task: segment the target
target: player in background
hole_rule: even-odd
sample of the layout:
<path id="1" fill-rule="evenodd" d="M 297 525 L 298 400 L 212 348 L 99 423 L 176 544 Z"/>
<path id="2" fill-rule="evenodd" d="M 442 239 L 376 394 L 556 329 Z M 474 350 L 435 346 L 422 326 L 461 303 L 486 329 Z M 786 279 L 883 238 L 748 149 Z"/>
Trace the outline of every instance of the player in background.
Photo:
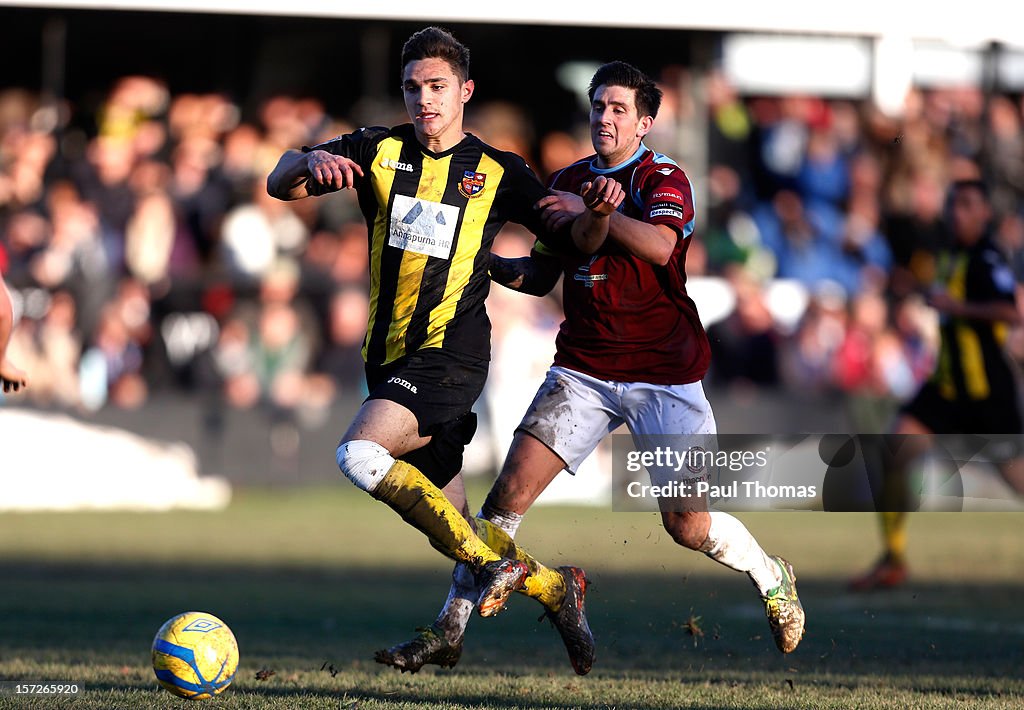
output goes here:
<path id="1" fill-rule="evenodd" d="M 859 591 L 895 587 L 907 578 L 906 547 L 911 470 L 915 462 L 932 447 L 931 434 L 1022 434 L 1022 423 L 1015 378 L 1002 347 L 1009 325 L 1019 322 L 1020 317 L 1015 302 L 1015 279 L 1008 263 L 990 237 L 992 209 L 986 185 L 978 180 L 956 181 L 950 188 L 948 217 L 953 237 L 952 250 L 939 258 L 939 284 L 927 300 L 938 312 L 940 321 L 940 348 L 935 371 L 913 399 L 903 407 L 891 431 L 899 437 L 882 476 L 880 520 L 885 552 L 871 570 L 850 582 L 850 590 Z M 1019 493 L 1024 494 L 1024 469 L 1019 458 L 1010 458 L 998 465 L 1001 475 Z"/>
<path id="2" fill-rule="evenodd" d="M 7 359 L 7 350 L 14 323 L 12 302 L 1 272 L 0 274 L 0 383 L 5 393 L 13 391 L 17 392 L 20 388 L 28 386 L 28 378 L 26 374 Z"/>
<path id="3" fill-rule="evenodd" d="M 268 193 L 286 201 L 354 187 L 368 227 L 370 258 L 370 315 L 363 351 L 369 394 L 339 444 L 336 455 L 339 468 L 355 485 L 390 507 L 445 554 L 471 568 L 480 595 L 473 601 L 483 617 L 497 613 L 530 571 L 528 591 L 554 614 L 583 572 L 572 568 L 550 570 L 518 550 L 493 551 L 440 490 L 461 470 L 464 448 L 476 430 L 476 417 L 470 410 L 485 384 L 490 350 L 490 325 L 483 305 L 489 288 L 488 262 L 493 237 L 508 219 L 520 223 L 544 239 L 551 239 L 533 205 L 548 192 L 521 158 L 495 149 L 463 131 L 464 106 L 473 95 L 468 49 L 447 32 L 431 26 L 412 35 L 402 49 L 402 90 L 411 123 L 391 128 L 365 128 L 314 147 L 285 153 L 268 179 Z M 571 247 L 570 232 L 593 238 L 590 232 L 607 231 L 609 215 L 617 205 L 595 190 L 587 198 L 605 205 L 603 214 L 591 211 L 574 222 L 562 239 Z M 479 522 L 487 538 L 487 522 Z"/>
<path id="4" fill-rule="evenodd" d="M 491 276 L 496 282 L 531 295 L 547 294 L 562 274 L 565 320 L 557 337 L 555 361 L 517 430 L 501 472 L 484 503 L 481 515 L 513 537 L 527 509 L 563 468 L 574 471 L 606 435 L 625 422 L 640 449 L 653 436 L 672 434 L 714 434 L 717 426 L 700 382 L 709 365 L 709 345 L 694 304 L 686 293 L 685 259 L 694 224 L 694 208 L 689 180 L 677 164 L 643 144 L 659 110 L 661 93 L 652 80 L 627 63 L 613 62 L 600 67 L 590 82 L 590 128 L 595 154 L 561 170 L 552 179 L 553 194 L 538 201 L 550 229 L 556 230 L 588 211 L 590 204 L 576 193 L 607 181 L 620 183 L 628 194 L 619 211 L 612 215 L 607 235 L 573 234 L 580 253 L 557 255 L 539 241 L 528 257 L 510 260 L 492 254 Z M 777 646 L 783 653 L 793 652 L 803 635 L 804 615 L 789 562 L 765 553 L 744 525 L 732 515 L 698 508 L 662 511 L 662 522 L 674 541 L 749 576 L 761 596 Z M 409 670 L 459 655 L 475 592 L 472 577 L 457 569 L 448 599 L 434 625 L 412 641 L 378 653 L 378 661 Z M 593 665 L 593 643 L 589 628 L 579 628 L 574 641 L 566 638 L 574 670 L 585 675 Z M 579 591 L 586 591 L 586 579 L 579 579 Z"/>

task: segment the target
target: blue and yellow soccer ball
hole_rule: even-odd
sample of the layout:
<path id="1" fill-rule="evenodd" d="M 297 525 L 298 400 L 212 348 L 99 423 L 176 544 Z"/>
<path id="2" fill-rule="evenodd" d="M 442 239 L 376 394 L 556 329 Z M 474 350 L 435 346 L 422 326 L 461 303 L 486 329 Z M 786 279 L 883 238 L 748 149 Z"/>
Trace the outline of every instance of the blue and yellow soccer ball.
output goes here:
<path id="1" fill-rule="evenodd" d="M 157 680 L 162 687 L 175 695 L 194 700 L 210 698 L 220 693 L 230 685 L 236 672 L 239 660 L 238 647 L 233 633 L 225 623 L 213 615 L 202 612 L 186 612 L 173 617 L 163 624 L 155 636 L 152 648 L 152 661 Z"/>

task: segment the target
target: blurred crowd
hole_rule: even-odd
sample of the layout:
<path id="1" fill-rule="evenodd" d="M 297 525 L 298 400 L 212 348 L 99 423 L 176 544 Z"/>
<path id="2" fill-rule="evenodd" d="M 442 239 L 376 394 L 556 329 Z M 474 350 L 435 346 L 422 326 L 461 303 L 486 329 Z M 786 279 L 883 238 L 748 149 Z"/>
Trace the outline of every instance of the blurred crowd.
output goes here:
<path id="1" fill-rule="evenodd" d="M 176 388 L 200 392 L 216 406 L 266 407 L 276 421 L 321 415 L 339 391 L 361 387 L 360 347 L 367 314 L 365 229 L 354 200 L 349 195 L 289 204 L 268 197 L 265 178 L 283 151 L 352 130 L 326 115 L 318 102 L 276 98 L 263 104 L 256 123 L 241 121 L 239 108 L 220 95 L 171 95 L 161 81 L 133 76 L 117 81 L 94 118 L 94 131 L 70 120 L 65 106 L 48 106 L 29 92 L 9 90 L 0 95 L 0 268 L 15 293 L 21 318 L 12 339 L 11 356 L 33 373 L 27 397 L 42 405 L 92 410 L 108 405 L 130 408 L 142 405 L 156 388 Z"/>
<path id="2" fill-rule="evenodd" d="M 263 408 L 282 425 L 321 421 L 337 397 L 362 397 L 361 345 L 368 310 L 366 229 L 351 193 L 286 204 L 266 196 L 265 178 L 283 151 L 352 131 L 351 122 L 327 115 L 317 100 L 273 97 L 248 121 L 232 101 L 221 95 L 171 94 L 159 80 L 134 75 L 117 81 L 93 116 L 80 116 L 73 105 L 53 104 L 23 89 L 0 92 L 0 270 L 14 291 L 20 317 L 9 355 L 33 375 L 25 397 L 42 406 L 92 411 L 105 406 L 138 407 L 163 388 L 198 392 L 212 407 Z M 943 216 L 946 186 L 954 178 L 982 177 L 990 183 L 999 217 L 994 236 L 1013 255 L 1024 248 L 1024 138 L 1021 100 L 970 89 L 913 91 L 900 118 L 886 116 L 868 102 L 740 96 L 719 73 L 706 80 L 710 171 L 698 188 L 699 231 L 687 259 L 690 275 L 720 277 L 735 294 L 735 308 L 709 328 L 714 350 L 711 384 L 739 392 L 784 386 L 804 393 L 846 393 L 855 426 L 866 432 L 882 426 L 892 403 L 911 394 L 933 365 L 936 324 L 922 297 L 934 276 L 935 252 L 948 242 Z M 543 175 L 591 152 L 586 126 L 535 137 L 527 108 L 494 102 L 472 107 L 467 128 L 497 147 L 522 153 Z M 495 330 L 495 374 L 516 371 L 527 352 L 545 368 L 560 315 L 557 299 L 509 298 L 495 290 L 491 312 Z M 698 105 L 667 81 L 665 107 L 649 144 L 673 156 L 679 131 Z M 528 253 L 532 239 L 512 225 L 500 235 L 494 250 L 509 256 Z M 382 125 L 406 120 L 398 105 L 374 118 Z M 797 287 L 776 294 L 768 287 L 780 279 Z"/>
<path id="3" fill-rule="evenodd" d="M 951 242 L 945 217 L 947 186 L 956 179 L 983 179 L 990 186 L 996 215 L 992 236 L 1009 257 L 1019 262 L 1024 246 L 1024 138 L 1021 97 L 988 96 L 976 88 L 913 90 L 907 96 L 901 117 L 887 116 L 869 102 L 831 101 L 813 97 L 741 98 L 720 74 L 709 79 L 710 165 L 707 188 L 709 217 L 704 236 L 708 270 L 731 280 L 738 304 L 728 319 L 711 327 L 717 382 L 784 386 L 797 393 L 841 393 L 855 431 L 884 431 L 897 404 L 911 395 L 933 368 L 938 339 L 935 314 L 923 304 L 935 282 L 937 254 Z M 797 281 L 807 292 L 807 307 L 796 324 L 780 324 L 763 284 L 771 278 Z M 1024 353 L 1019 329 L 1010 340 L 1010 355 L 1019 359 Z"/>

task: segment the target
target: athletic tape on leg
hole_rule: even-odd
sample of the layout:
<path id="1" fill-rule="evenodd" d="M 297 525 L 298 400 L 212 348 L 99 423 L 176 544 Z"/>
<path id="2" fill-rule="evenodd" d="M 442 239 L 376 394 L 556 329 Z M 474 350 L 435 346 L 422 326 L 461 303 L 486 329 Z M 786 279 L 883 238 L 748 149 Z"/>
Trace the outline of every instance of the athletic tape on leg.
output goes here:
<path id="1" fill-rule="evenodd" d="M 341 443 L 337 449 L 336 458 L 339 470 L 358 487 L 364 491 L 372 493 L 384 478 L 396 461 L 385 448 L 375 442 L 364 440 L 355 440 Z"/>
<path id="2" fill-rule="evenodd" d="M 514 538 L 524 516 L 513 511 L 499 509 L 491 505 L 486 500 L 476 517 L 491 522 L 506 533 L 510 538 Z"/>

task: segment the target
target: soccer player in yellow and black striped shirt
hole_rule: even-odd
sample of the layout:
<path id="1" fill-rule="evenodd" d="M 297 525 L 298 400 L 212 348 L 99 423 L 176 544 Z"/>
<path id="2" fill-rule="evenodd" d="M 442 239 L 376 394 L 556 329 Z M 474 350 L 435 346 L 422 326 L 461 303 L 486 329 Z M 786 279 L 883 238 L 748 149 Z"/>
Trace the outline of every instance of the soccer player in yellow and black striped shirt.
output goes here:
<path id="1" fill-rule="evenodd" d="M 520 157 L 494 149 L 463 130 L 463 110 L 473 93 L 468 50 L 444 30 L 430 27 L 413 35 L 402 49 L 402 90 L 412 123 L 392 128 L 366 128 L 314 147 L 285 153 L 268 179 L 268 192 L 281 199 L 295 199 L 355 187 L 370 236 L 370 316 L 363 350 L 370 393 L 336 451 L 338 466 L 356 485 L 388 505 L 429 538 L 437 549 L 477 571 L 478 611 L 486 617 L 500 610 L 511 591 L 522 586 L 551 612 L 559 609 L 574 576 L 565 570 L 549 570 L 518 549 L 508 536 L 486 520 L 475 521 L 480 537 L 441 491 L 461 470 L 463 450 L 477 428 L 471 409 L 484 384 L 489 356 L 490 326 L 483 304 L 489 288 L 488 266 L 491 242 L 505 221 L 519 222 L 557 249 L 559 239 L 546 233 L 534 204 L 548 192 Z M 571 226 L 572 235 L 598 235 L 607 233 L 609 215 L 589 210 Z M 613 184 L 593 199 L 613 201 Z M 568 249 L 572 239 L 567 233 L 560 240 Z"/>
<path id="2" fill-rule="evenodd" d="M 863 591 L 900 585 L 907 577 L 906 550 L 907 512 L 910 508 L 908 468 L 932 446 L 930 434 L 1021 435 L 1022 422 L 1015 379 L 1003 345 L 1009 325 L 1020 321 L 1015 299 L 1015 278 L 1005 258 L 988 235 L 993 214 L 986 186 L 978 180 L 965 180 L 952 184 L 949 199 L 949 220 L 954 242 L 952 250 L 939 258 L 940 281 L 929 296 L 929 304 L 938 311 L 940 327 L 940 348 L 935 371 L 913 399 L 903 407 L 894 427 L 895 441 L 887 446 L 892 453 L 884 457 L 880 517 L 886 552 L 870 571 L 850 583 L 851 590 Z M 1024 493 L 1023 460 L 1010 456 L 996 462 L 1005 480 L 1020 493 Z"/>

